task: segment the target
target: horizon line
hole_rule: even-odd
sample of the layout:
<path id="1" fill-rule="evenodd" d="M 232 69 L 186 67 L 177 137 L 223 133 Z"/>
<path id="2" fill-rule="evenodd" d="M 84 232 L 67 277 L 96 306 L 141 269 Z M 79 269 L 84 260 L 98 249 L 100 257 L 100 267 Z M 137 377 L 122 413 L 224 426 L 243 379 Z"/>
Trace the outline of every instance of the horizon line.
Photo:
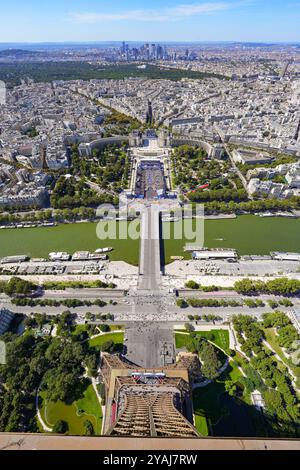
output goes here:
<path id="1" fill-rule="evenodd" d="M 63 44 L 95 44 L 116 43 L 120 43 L 124 42 L 129 43 L 156 43 L 185 44 L 187 43 L 192 44 L 219 44 L 223 43 L 232 44 L 300 44 L 300 39 L 295 41 L 276 41 L 267 40 L 269 41 L 261 40 L 220 40 L 184 40 L 180 41 L 176 40 L 153 40 L 149 39 L 141 40 L 132 40 L 134 39 L 127 40 L 112 40 L 78 41 L 74 40 L 56 41 L 0 41 L 0 45 L 11 44 L 38 45 Z"/>

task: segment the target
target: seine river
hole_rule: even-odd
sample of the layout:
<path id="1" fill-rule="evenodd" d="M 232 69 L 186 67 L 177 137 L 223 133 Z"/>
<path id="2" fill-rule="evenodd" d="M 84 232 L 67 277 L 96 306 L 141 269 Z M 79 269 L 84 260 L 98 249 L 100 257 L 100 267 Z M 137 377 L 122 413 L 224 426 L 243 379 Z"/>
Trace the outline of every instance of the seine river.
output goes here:
<path id="1" fill-rule="evenodd" d="M 300 252 L 300 219 L 276 218 L 262 217 L 247 215 L 231 219 L 206 220 L 204 227 L 205 238 L 204 242 L 204 246 L 208 248 L 213 248 L 217 247 L 226 248 L 233 248 L 237 249 L 240 255 L 248 255 L 252 254 L 261 255 L 267 255 L 272 251 L 283 251 Z M 165 257 L 168 262 L 170 256 L 180 254 L 183 256 L 189 256 L 183 250 L 184 245 L 189 242 L 186 240 L 178 240 L 172 239 L 165 243 Z"/>
<path id="2" fill-rule="evenodd" d="M 69 224 L 46 228 L 14 229 L 0 230 L 0 257 L 19 254 L 24 254 L 34 257 L 47 257 L 50 251 L 66 251 L 71 254 L 75 252 L 84 250 L 93 251 L 100 248 L 109 246 L 115 248 L 111 255 L 111 260 L 123 260 L 136 265 L 138 264 L 139 250 L 139 240 L 130 240 L 114 239 L 102 240 L 98 239 L 96 231 L 97 223 L 81 223 L 79 224 Z M 235 219 L 229 219 L 209 220 L 205 221 L 205 239 L 204 246 L 209 248 L 216 247 L 233 248 L 237 249 L 240 255 L 253 254 L 268 254 L 272 251 L 278 250 L 300 252 L 300 219 L 274 218 L 265 218 L 254 216 L 242 216 Z M 172 240 L 172 233 L 175 224 L 171 224 L 171 240 L 165 240 L 165 258 L 168 263 L 170 256 L 184 255 L 183 248 L 186 243 L 193 243 L 193 240 Z M 124 228 L 127 223 L 121 222 L 118 226 Z M 166 232 L 169 224 L 164 223 L 164 232 Z"/>

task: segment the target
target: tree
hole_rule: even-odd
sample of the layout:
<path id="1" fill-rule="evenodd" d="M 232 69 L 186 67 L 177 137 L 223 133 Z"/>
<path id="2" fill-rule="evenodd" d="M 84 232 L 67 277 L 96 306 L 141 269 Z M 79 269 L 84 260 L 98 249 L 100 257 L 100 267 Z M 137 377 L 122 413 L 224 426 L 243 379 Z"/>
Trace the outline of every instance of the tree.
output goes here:
<path id="1" fill-rule="evenodd" d="M 178 307 L 183 308 L 187 308 L 188 306 L 188 304 L 185 299 L 181 299 L 181 298 L 176 301 L 178 302 L 176 302 Z"/>
<path id="2" fill-rule="evenodd" d="M 30 316 L 27 316 L 24 321 L 24 326 L 28 328 L 33 328 L 37 327 L 37 322 L 35 318 Z"/>
<path id="3" fill-rule="evenodd" d="M 252 280 L 248 279 L 244 279 L 240 281 L 238 281 L 234 284 L 234 288 L 236 291 L 237 292 L 242 294 L 247 295 L 255 294 L 257 291 L 255 284 Z"/>
<path id="4" fill-rule="evenodd" d="M 90 420 L 86 420 L 83 425 L 84 427 L 84 435 L 89 436 L 91 436 L 95 434 L 94 427 Z"/>
<path id="5" fill-rule="evenodd" d="M 299 339 L 299 336 L 297 331 L 293 325 L 287 325 L 287 326 L 280 328 L 278 332 L 278 336 L 277 340 L 279 345 L 282 347 L 286 348 L 290 348 L 292 344 L 295 340 Z"/>
<path id="6" fill-rule="evenodd" d="M 254 390 L 258 390 L 262 392 L 262 391 L 266 389 L 260 375 L 255 368 L 250 365 L 247 365 L 243 368 L 246 375 L 246 379 L 244 376 L 241 380 L 245 386 L 245 387 L 249 392 L 253 392 Z"/>
<path id="7" fill-rule="evenodd" d="M 85 316 L 86 320 L 89 321 L 94 321 L 95 319 L 95 315 L 90 312 L 87 312 Z"/>
<path id="8" fill-rule="evenodd" d="M 280 328 L 288 325 L 292 323 L 291 322 L 288 316 L 282 312 L 276 311 L 277 312 L 267 313 L 263 315 L 263 326 L 266 328 L 274 327 L 276 328 Z"/>
<path id="9" fill-rule="evenodd" d="M 114 348 L 114 342 L 111 340 L 104 342 L 101 347 L 101 351 L 104 352 L 113 352 Z"/>
<path id="10" fill-rule="evenodd" d="M 233 397 L 237 396 L 238 394 L 238 387 L 236 383 L 231 380 L 227 380 L 226 382 L 225 380 L 225 389 L 228 394 Z"/>
<path id="11" fill-rule="evenodd" d="M 247 338 L 247 342 L 249 346 L 249 347 L 253 348 L 255 346 L 260 345 L 262 341 L 264 338 L 264 333 L 256 323 L 250 323 L 244 330 Z"/>
<path id="12" fill-rule="evenodd" d="M 65 434 L 68 432 L 69 428 L 69 426 L 67 422 L 62 420 L 60 420 L 55 423 L 55 424 L 52 431 L 55 434 Z"/>
<path id="13" fill-rule="evenodd" d="M 99 326 L 100 330 L 100 331 L 106 333 L 104 332 L 108 332 L 110 331 L 110 327 L 108 325 L 104 324 Z"/>
<path id="14" fill-rule="evenodd" d="M 269 301 L 268 299 L 268 303 L 270 307 L 270 308 L 274 309 L 278 307 L 278 303 L 275 301 L 270 299 Z"/>
<path id="15" fill-rule="evenodd" d="M 248 356 L 249 357 L 253 356 L 252 355 L 252 347 L 248 344 L 247 340 L 241 347 L 242 352 Z"/>
<path id="16" fill-rule="evenodd" d="M 31 294 L 38 287 L 32 283 L 14 276 L 6 285 L 4 289 L 4 293 L 10 297 L 15 296 L 25 296 Z"/>
<path id="17" fill-rule="evenodd" d="M 63 328 L 73 326 L 74 322 L 74 317 L 70 311 L 64 311 L 58 318 L 58 324 Z"/>
<path id="18" fill-rule="evenodd" d="M 250 299 L 246 299 L 244 302 L 245 305 L 250 308 L 256 308 L 257 306 L 257 302 L 254 300 Z"/>
<path id="19" fill-rule="evenodd" d="M 253 281 L 247 278 L 242 280 L 235 283 L 234 287 L 237 292 L 246 295 L 251 295 L 255 294 L 259 292 L 263 293 L 267 293 L 277 295 L 297 295 L 300 290 L 300 281 L 286 278 L 279 278 L 271 280 L 265 283 L 261 281 Z"/>
<path id="20" fill-rule="evenodd" d="M 192 326 L 190 323 L 185 323 L 184 326 L 185 330 L 190 333 L 191 332 L 195 331 L 194 330 L 193 324 Z"/>
<path id="21" fill-rule="evenodd" d="M 279 305 L 281 305 L 287 307 L 293 307 L 294 303 L 293 305 L 293 302 L 288 299 L 283 299 L 279 301 Z"/>
<path id="22" fill-rule="evenodd" d="M 98 354 L 92 354 L 88 356 L 87 356 L 85 360 L 85 364 L 89 371 L 89 375 L 90 374 L 95 377 L 97 375 L 98 365 Z"/>
<path id="23" fill-rule="evenodd" d="M 191 289 L 198 290 L 200 286 L 198 283 L 192 280 L 191 280 L 189 281 L 185 284 L 185 286 L 186 288 Z"/>
<path id="24" fill-rule="evenodd" d="M 38 327 L 41 328 L 46 324 L 47 324 L 47 318 L 46 314 L 36 314 L 35 317 Z"/>
<path id="25" fill-rule="evenodd" d="M 264 392 L 263 396 L 267 410 L 273 415 L 277 415 L 281 417 L 286 415 L 281 412 L 284 410 L 284 404 L 280 393 L 276 390 L 272 389 L 269 389 Z"/>
<path id="26" fill-rule="evenodd" d="M 221 368 L 222 364 L 220 360 L 216 348 L 210 343 L 206 341 L 201 343 L 200 356 L 202 364 L 202 371 L 203 375 L 209 379 L 214 379 L 218 376 L 220 367 Z"/>
<path id="27" fill-rule="evenodd" d="M 90 348 L 88 342 L 81 344 L 76 336 L 69 338 L 58 337 L 54 338 L 50 337 L 37 337 L 28 329 L 22 336 L 7 334 L 3 337 L 6 343 L 6 365 L 0 366 L 0 432 L 38 432 L 36 420 L 35 391 L 39 388 L 45 392 L 45 399 L 53 401 L 61 400 L 68 404 L 72 403 L 82 397 L 90 381 L 83 377 L 85 370 L 83 366 L 86 357 L 90 369 L 97 367 L 98 355 L 93 348 Z M 2 382 L 6 387 L 1 386 Z"/>

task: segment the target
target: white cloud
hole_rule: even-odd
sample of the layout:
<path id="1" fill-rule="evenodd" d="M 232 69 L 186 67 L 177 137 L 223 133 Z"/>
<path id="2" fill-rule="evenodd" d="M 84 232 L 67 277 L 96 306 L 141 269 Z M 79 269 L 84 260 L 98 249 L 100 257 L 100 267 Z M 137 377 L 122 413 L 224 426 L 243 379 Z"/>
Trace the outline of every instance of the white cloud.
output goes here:
<path id="1" fill-rule="evenodd" d="M 170 17 L 177 18 L 196 16 L 203 14 L 208 13 L 227 10 L 234 7 L 235 5 L 231 3 L 221 2 L 213 3 L 191 4 L 183 4 L 168 10 Z"/>
<path id="2" fill-rule="evenodd" d="M 95 13 L 91 12 L 81 13 L 73 13 L 68 16 L 67 20 L 76 23 L 96 23 L 116 21 L 133 21 L 156 22 L 176 21 L 185 18 L 223 11 L 231 9 L 241 5 L 241 3 L 217 2 L 206 2 L 204 3 L 182 4 L 172 8 L 165 8 L 158 10 L 144 9 L 146 10 L 131 10 L 115 13 Z"/>

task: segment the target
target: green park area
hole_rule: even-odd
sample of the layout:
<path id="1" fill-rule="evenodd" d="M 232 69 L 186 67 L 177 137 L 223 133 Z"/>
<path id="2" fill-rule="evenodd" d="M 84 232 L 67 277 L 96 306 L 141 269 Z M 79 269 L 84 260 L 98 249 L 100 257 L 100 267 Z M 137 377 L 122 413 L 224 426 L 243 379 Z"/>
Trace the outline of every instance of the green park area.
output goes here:
<path id="1" fill-rule="evenodd" d="M 194 389 L 193 394 L 193 402 L 195 421 L 195 425 L 200 434 L 204 436 L 245 437 L 262 437 L 270 435 L 269 425 L 265 420 L 264 415 L 253 406 L 248 392 L 241 392 L 244 388 L 244 379 L 239 367 L 243 362 L 241 357 L 237 356 L 230 363 L 221 376 L 211 383 L 204 387 Z M 228 390 L 227 383 L 234 383 L 239 391 L 239 395 L 233 396 Z"/>
<path id="2" fill-rule="evenodd" d="M 220 399 L 221 395 L 226 393 L 225 388 L 225 380 L 237 380 L 241 375 L 237 367 L 229 366 L 223 375 L 218 379 L 205 387 L 201 388 L 195 389 L 193 393 L 193 402 L 195 418 L 195 424 L 198 431 L 204 436 L 211 435 L 212 428 L 222 417 L 227 415 L 228 411 L 220 406 Z"/>
<path id="3" fill-rule="evenodd" d="M 89 325 L 85 324 L 84 325 L 80 324 L 81 325 L 76 325 L 73 332 L 72 333 L 74 336 L 79 335 L 86 332 L 88 335 L 92 333 L 89 332 Z M 123 327 L 120 325 L 113 325 L 115 324 L 107 326 L 109 327 L 108 331 L 115 332 L 123 330 Z M 94 338 L 94 340 L 96 339 L 98 338 Z M 90 346 L 94 347 L 91 345 L 90 345 Z M 107 334 L 109 334 L 108 332 Z M 92 339 L 91 341 L 93 341 Z"/>
<path id="4" fill-rule="evenodd" d="M 195 388 L 193 392 L 193 402 L 195 421 L 195 425 L 198 431 L 202 436 L 221 435 L 228 433 L 228 427 L 227 418 L 241 414 L 243 417 L 243 431 L 248 435 L 255 435 L 255 431 L 251 427 L 250 418 L 246 412 L 247 404 L 242 401 L 230 396 L 226 389 L 226 382 L 231 381 L 236 383 L 242 378 L 242 374 L 239 369 L 239 364 L 236 360 L 230 362 L 226 369 L 222 374 L 206 386 Z M 229 352 L 229 332 L 226 330 L 194 331 L 191 337 L 191 334 L 176 331 L 175 336 L 176 348 L 180 349 L 185 348 L 189 350 L 192 343 L 192 337 L 196 336 L 206 339 L 222 350 Z M 240 429 L 234 429 L 235 435 L 242 435 Z M 217 424 L 222 429 L 218 430 Z M 233 429 L 230 424 L 229 429 Z"/>
<path id="5" fill-rule="evenodd" d="M 42 400 L 42 405 L 40 408 L 41 416 L 48 428 L 53 428 L 56 423 L 61 420 L 66 422 L 68 425 L 68 435 L 85 435 L 85 428 L 84 424 L 87 420 L 90 421 L 93 426 L 94 432 L 97 436 L 101 434 L 102 424 L 102 410 L 95 392 L 93 386 L 90 384 L 84 393 L 84 397 L 76 401 L 71 404 L 67 404 L 61 401 L 55 402 L 55 403 L 47 401 L 44 398 L 45 393 L 41 392 L 40 397 Z"/>
<path id="6" fill-rule="evenodd" d="M 234 356 L 221 374 L 208 375 L 210 370 L 207 366 L 207 361 L 210 356 L 212 361 L 221 360 L 216 370 L 220 371 L 220 364 L 224 364 L 224 353 L 218 354 L 214 360 L 210 350 L 209 356 L 203 356 L 203 345 L 199 353 L 199 357 L 202 364 L 204 383 L 195 384 L 193 391 L 193 402 L 195 425 L 199 433 L 203 436 L 225 436 L 261 437 L 272 435 L 271 425 L 265 419 L 264 414 L 253 406 L 251 400 L 251 393 L 261 381 L 254 370 L 240 353 L 235 352 Z M 175 335 L 176 347 L 193 351 L 199 337 L 213 344 L 216 348 L 220 348 L 229 355 L 229 332 L 225 330 L 215 330 L 187 333 L 176 331 Z M 207 377 L 212 381 L 207 384 Z M 246 379 L 243 374 L 247 375 Z"/>
<path id="7" fill-rule="evenodd" d="M 224 373 L 213 382 L 205 387 L 194 389 L 193 394 L 193 401 L 196 429 L 204 436 L 248 436 L 265 435 L 265 432 L 262 421 L 263 419 L 259 412 L 256 412 L 255 408 L 246 403 L 244 400 L 232 397 L 226 390 L 225 385 L 226 381 L 231 381 L 238 383 L 242 376 L 237 364 L 232 361 Z"/>
<path id="8" fill-rule="evenodd" d="M 229 332 L 226 330 L 211 330 L 209 331 L 195 331 L 194 333 L 199 336 L 208 340 L 214 344 L 218 347 L 226 352 L 229 352 Z M 177 331 L 175 334 L 176 349 L 186 348 L 191 340 L 189 334 Z"/>
<path id="9" fill-rule="evenodd" d="M 144 68 L 140 68 L 135 64 L 123 64 L 100 66 L 84 62 L 39 62 L 37 67 L 35 62 L 28 63 L 10 64 L 1 64 L 0 79 L 5 81 L 9 87 L 19 85 L 21 80 L 29 76 L 37 82 L 50 82 L 54 80 L 77 80 L 108 79 L 121 80 L 129 77 L 155 79 L 167 79 L 177 81 L 184 78 L 197 79 L 201 79 L 208 77 L 227 78 L 217 74 L 193 71 L 185 69 L 185 70 L 163 68 L 153 65 L 148 65 Z"/>
<path id="10" fill-rule="evenodd" d="M 250 316 L 240 315 L 234 317 L 233 325 L 239 339 L 243 344 L 241 348 L 243 353 L 229 351 L 228 337 L 224 331 L 214 330 L 207 332 L 175 332 L 176 347 L 186 349 L 192 352 L 199 351 L 199 358 L 201 362 L 203 379 L 193 387 L 193 405 L 196 428 L 202 436 L 235 437 L 281 437 L 298 435 L 299 431 L 297 389 L 290 381 L 291 377 L 283 363 L 291 366 L 290 361 L 284 356 L 282 346 L 290 347 L 298 336 L 287 316 L 279 312 L 264 315 L 263 325 Z M 224 364 L 224 357 L 215 350 L 215 357 L 213 351 L 208 349 L 209 344 L 222 349 L 231 357 L 229 363 L 220 375 L 220 365 Z M 258 409 L 253 405 L 251 394 L 255 391 L 260 392 L 264 401 L 264 409 Z M 264 337 L 282 360 L 277 360 L 263 342 Z M 300 376 L 298 367 L 290 367 L 296 377 Z M 242 339 L 240 331 L 247 331 L 246 335 Z M 273 328 L 277 324 L 277 331 Z M 214 362 L 215 368 L 211 369 Z"/>
<path id="11" fill-rule="evenodd" d="M 296 363 L 293 363 L 292 359 L 285 354 L 282 347 L 279 345 L 278 340 L 278 336 L 275 328 L 264 328 L 264 332 L 266 341 L 267 341 L 275 353 L 279 356 L 281 360 L 283 365 L 287 367 L 296 375 L 297 375 L 297 371 L 298 367 L 297 367 Z"/>
<path id="12" fill-rule="evenodd" d="M 116 332 L 118 333 L 109 333 L 94 337 L 89 342 L 89 346 L 95 348 L 99 350 L 102 348 L 103 344 L 110 342 L 113 342 L 115 350 L 121 350 L 124 342 L 124 333 L 120 333 Z"/>

